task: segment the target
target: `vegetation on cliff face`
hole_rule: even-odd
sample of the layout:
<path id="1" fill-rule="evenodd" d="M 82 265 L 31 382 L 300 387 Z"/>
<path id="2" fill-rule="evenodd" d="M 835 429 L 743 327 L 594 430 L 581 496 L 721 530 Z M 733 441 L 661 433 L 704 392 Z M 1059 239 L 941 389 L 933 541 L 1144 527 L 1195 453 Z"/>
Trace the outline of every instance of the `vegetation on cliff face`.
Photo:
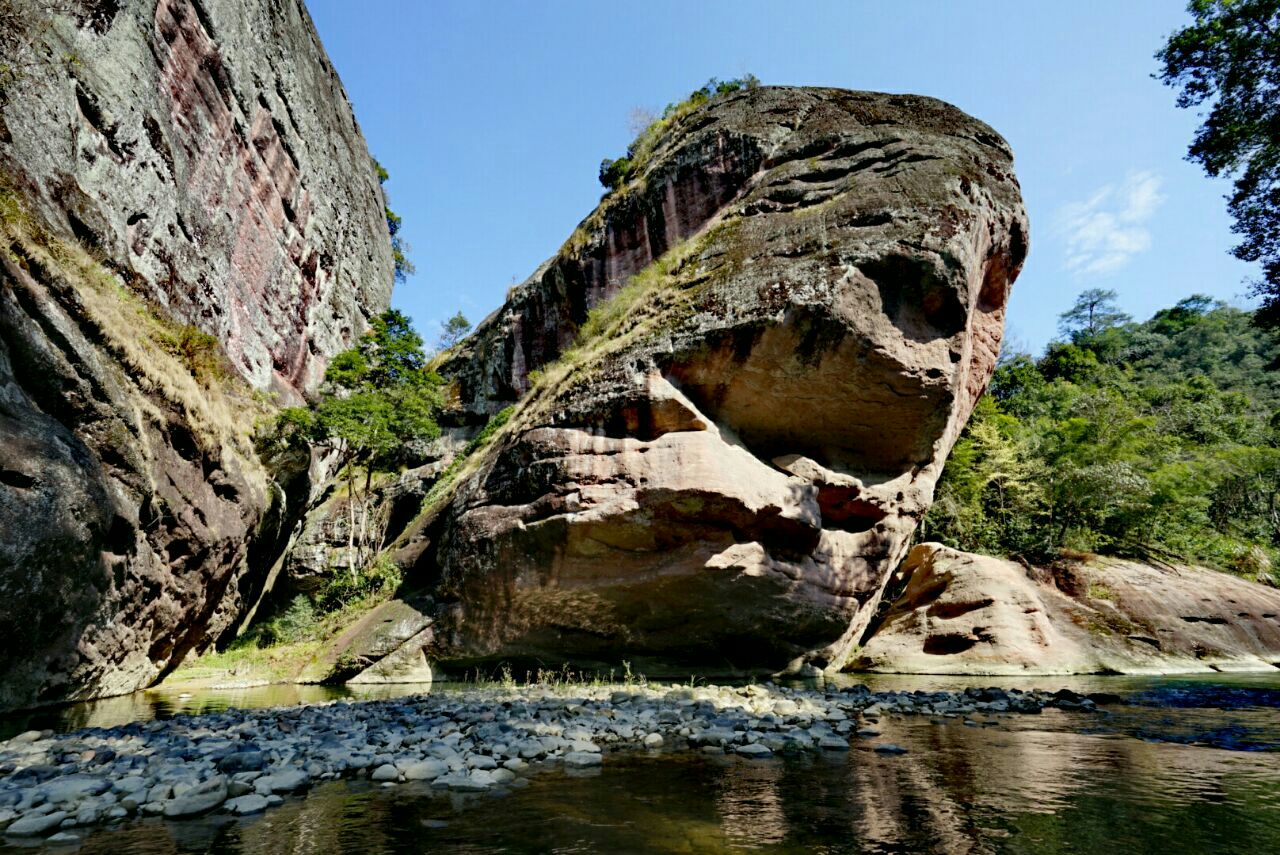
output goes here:
<path id="1" fill-rule="evenodd" d="M 18 192 L 0 183 L 0 233 L 8 260 L 29 273 L 46 276 L 70 287 L 78 297 L 77 320 L 97 332 L 103 347 L 124 367 L 140 390 L 179 406 L 193 429 L 211 443 L 236 451 L 243 461 L 254 461 L 251 438 L 259 421 L 269 416 L 271 408 L 262 395 L 254 394 L 232 369 L 220 341 L 196 327 L 167 318 L 163 310 L 133 290 L 119 274 L 104 264 L 100 254 L 50 231 L 33 215 Z"/>
<path id="2" fill-rule="evenodd" d="M 725 81 L 712 78 L 703 86 L 695 90 L 681 102 L 668 104 L 660 116 L 653 117 L 631 143 L 623 157 L 603 160 L 600 167 L 599 178 L 601 184 L 611 191 L 617 190 L 633 178 L 640 175 L 666 131 L 676 122 L 718 96 L 758 86 L 760 81 L 753 75 L 749 74 L 744 77 Z"/>
<path id="3" fill-rule="evenodd" d="M 356 346 L 333 357 L 318 396 L 309 406 L 282 410 L 278 424 L 278 440 L 283 443 L 308 443 L 337 453 L 340 470 L 344 472 L 348 496 L 348 568 L 354 581 L 360 567 L 368 562 L 376 545 L 381 542 L 381 533 L 369 516 L 373 471 L 398 463 L 400 453 L 407 443 L 439 436 L 436 416 L 442 406 L 441 378 L 428 369 L 422 340 L 403 313 L 391 309 L 373 320 L 372 328 Z M 363 469 L 363 488 L 361 484 L 358 469 Z"/>
<path id="4" fill-rule="evenodd" d="M 398 284 L 404 283 L 409 275 L 417 271 L 408 257 L 411 247 L 399 232 L 402 226 L 402 218 L 391 209 L 389 205 L 385 205 L 384 209 L 388 231 L 390 236 L 394 266 L 394 281 Z M 384 198 L 387 194 L 385 186 L 390 177 L 389 172 L 375 158 L 373 162 L 379 183 L 384 187 Z"/>
<path id="5" fill-rule="evenodd" d="M 1276 346 L 1250 322 L 1250 313 L 1195 295 L 1139 324 L 1116 310 L 1112 291 L 1087 291 L 1063 318 L 1063 335 L 1036 361 L 1023 354 L 1006 356 L 951 457 L 919 536 L 969 551 L 1021 557 L 1031 561 L 1051 560 L 1067 550 L 1202 563 L 1267 582 L 1280 550 L 1280 379 L 1265 367 L 1276 357 Z"/>

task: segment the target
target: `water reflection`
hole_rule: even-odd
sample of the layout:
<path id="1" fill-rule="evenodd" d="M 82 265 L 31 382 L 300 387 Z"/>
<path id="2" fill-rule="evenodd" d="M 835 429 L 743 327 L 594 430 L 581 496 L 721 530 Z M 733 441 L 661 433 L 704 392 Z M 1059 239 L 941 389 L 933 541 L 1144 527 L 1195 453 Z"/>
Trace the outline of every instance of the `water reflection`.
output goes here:
<path id="1" fill-rule="evenodd" d="M 182 689 L 160 687 L 127 695 L 65 706 L 41 708 L 0 717 L 0 741 L 27 730 L 51 730 L 62 732 L 91 727 L 109 728 L 132 722 L 222 711 L 231 708 L 256 708 L 286 706 L 342 699 L 379 699 L 431 692 L 433 684 L 397 684 L 354 686 L 333 686 L 277 684 L 233 689 L 202 689 L 191 694 Z"/>
<path id="2" fill-rule="evenodd" d="M 536 852 L 1006 853 L 1123 852 L 1127 855 L 1181 851 L 1280 851 L 1280 766 L 1275 755 L 1140 740 L 1120 733 L 1079 733 L 1088 717 L 1046 713 L 987 727 L 913 719 L 884 721 L 883 737 L 908 747 L 909 754 L 886 758 L 860 743 L 851 751 L 756 761 L 692 753 L 656 757 L 611 755 L 603 771 L 588 778 L 551 770 L 533 777 L 528 788 L 500 794 L 448 795 L 414 784 L 385 789 L 358 783 L 329 783 L 260 818 L 244 820 L 223 817 L 179 824 L 149 821 L 91 835 L 82 848 L 83 853 L 264 853 L 357 852 L 366 854 L 435 850 L 469 853 Z"/>
<path id="3" fill-rule="evenodd" d="M 1049 710 L 1040 715 L 976 716 L 971 719 L 885 718 L 876 740 L 858 742 L 852 751 L 781 757 L 760 761 L 702 754 L 610 755 L 603 770 L 578 775 L 551 768 L 531 777 L 529 787 L 495 794 L 449 794 L 419 784 L 385 788 L 358 782 L 327 783 L 261 817 L 238 819 L 220 815 L 182 824 L 148 820 L 88 834 L 82 853 L 254 853 L 354 852 L 364 855 L 435 850 L 469 853 L 524 852 L 1016 853 L 1121 852 L 1127 855 L 1181 851 L 1280 852 L 1280 709 L 1275 704 L 1276 677 L 1233 677 L 1228 679 L 1048 678 L 1040 687 L 1141 694 L 1146 704 L 1117 706 L 1101 716 Z M 176 692 L 151 692 L 52 712 L 60 730 L 217 709 L 286 705 L 355 696 L 349 689 L 278 686 L 182 697 Z M 958 679 L 871 679 L 876 690 L 957 688 Z M 885 757 L 871 751 L 871 741 L 893 741 L 911 749 L 903 756 Z M 371 687 L 362 697 L 419 693 L 428 687 Z M 30 720 L 5 724 L 11 731 L 41 725 Z"/>

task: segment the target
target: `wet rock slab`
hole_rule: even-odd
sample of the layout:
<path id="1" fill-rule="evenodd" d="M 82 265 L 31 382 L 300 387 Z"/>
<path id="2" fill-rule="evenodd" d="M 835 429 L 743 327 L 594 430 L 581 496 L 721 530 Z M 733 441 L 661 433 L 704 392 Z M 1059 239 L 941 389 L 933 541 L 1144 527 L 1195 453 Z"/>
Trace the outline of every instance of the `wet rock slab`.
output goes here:
<path id="1" fill-rule="evenodd" d="M 519 785 L 519 778 L 551 763 L 584 770 L 604 765 L 612 753 L 655 750 L 730 753 L 761 760 L 785 753 L 850 750 L 852 741 L 891 757 L 897 746 L 869 741 L 879 733 L 869 725 L 887 716 L 910 715 L 957 718 L 984 714 L 1039 713 L 1045 708 L 1096 710 L 1093 699 L 1065 690 L 1054 693 L 972 688 L 961 692 L 872 692 L 864 687 L 797 689 L 774 686 L 716 687 L 634 685 L 471 689 L 382 701 L 340 702 L 273 709 L 235 710 L 63 734 L 31 731 L 0 744 L 0 827 L 11 838 L 74 834 L 74 829 L 152 816 L 181 820 L 217 812 L 241 815 L 258 814 L 320 781 L 361 777 L 388 787 L 411 783 L 467 793 Z"/>

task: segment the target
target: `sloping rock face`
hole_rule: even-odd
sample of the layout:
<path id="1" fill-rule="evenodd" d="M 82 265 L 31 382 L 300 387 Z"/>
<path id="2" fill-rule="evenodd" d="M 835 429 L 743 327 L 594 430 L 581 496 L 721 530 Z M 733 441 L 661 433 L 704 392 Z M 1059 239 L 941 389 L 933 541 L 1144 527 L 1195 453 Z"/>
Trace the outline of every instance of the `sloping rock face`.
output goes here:
<path id="1" fill-rule="evenodd" d="M 56 228 L 73 232 L 171 317 L 217 336 L 237 370 L 258 388 L 289 392 L 318 383 L 326 360 L 389 303 L 391 258 L 386 232 L 383 197 L 348 100 L 300 0 L 132 0 L 85 3 L 79 16 L 60 15 L 33 29 L 43 34 L 54 59 L 32 70 L 6 92 L 0 152 L 8 180 L 34 204 L 35 214 Z M 41 19 L 46 6 L 78 6 L 19 0 Z"/>
<path id="2" fill-rule="evenodd" d="M 827 89 L 763 87 L 718 98 L 668 127 L 638 179 L 609 195 L 562 249 L 485 322 L 443 372 L 455 379 L 463 408 L 480 417 L 520 400 L 516 415 L 438 513 L 429 512 L 402 555 L 418 551 L 416 574 L 434 588 L 438 606 L 429 656 L 455 665 L 518 659 L 596 663 L 628 659 L 652 673 L 689 666 L 731 670 L 838 669 L 859 637 L 933 492 L 943 462 L 995 366 L 1008 292 L 1027 252 L 1027 225 L 1007 143 L 982 123 L 935 99 Z"/>
<path id="3" fill-rule="evenodd" d="M 1031 573 L 1019 564 L 987 556 L 973 555 L 932 543 L 915 546 L 900 570 L 906 585 L 864 646 L 855 664 L 864 670 L 929 674 L 983 674 L 1186 673 L 1211 670 L 1274 672 L 1280 665 L 1280 591 L 1222 573 L 1195 567 L 1162 567 L 1102 558 Z"/>
<path id="4" fill-rule="evenodd" d="M 112 694 L 143 687 L 233 625 L 260 587 L 307 492 L 306 460 L 273 479 L 251 445 L 254 421 L 270 411 L 258 389 L 291 398 L 321 377 L 326 360 L 389 302 L 392 262 L 379 185 L 349 104 L 300 1 L 171 0 L 49 4 L 18 0 L 42 61 L 5 90 L 0 108 L 0 216 L 7 251 L 0 256 L 0 708 Z"/>

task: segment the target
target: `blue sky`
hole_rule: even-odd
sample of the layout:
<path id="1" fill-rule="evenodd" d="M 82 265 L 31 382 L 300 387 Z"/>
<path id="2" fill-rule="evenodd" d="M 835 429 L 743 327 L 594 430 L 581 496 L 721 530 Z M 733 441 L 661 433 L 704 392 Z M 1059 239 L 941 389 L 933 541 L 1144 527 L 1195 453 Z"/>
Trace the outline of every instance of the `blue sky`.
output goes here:
<path id="1" fill-rule="evenodd" d="M 1151 78 L 1154 51 L 1187 17 L 1181 0 L 1079 0 L 1055 3 L 1023 0 L 767 2 L 756 0 L 648 0 L 642 5 L 556 0 L 513 2 L 386 0 L 306 0 L 320 35 L 346 86 L 371 149 L 392 174 L 387 186 L 419 272 L 397 290 L 393 303 L 410 314 L 429 341 L 441 321 L 460 309 L 475 323 L 502 303 L 505 293 L 555 250 L 599 200 L 598 162 L 623 153 L 632 136 L 628 117 L 637 108 L 660 109 L 708 80 L 754 73 L 766 84 L 820 85 L 929 95 L 949 101 L 993 126 L 1011 142 L 1031 222 L 1031 252 L 1010 304 L 1011 341 L 1037 351 L 1055 334 L 1057 317 L 1084 287 L 1113 288 L 1124 309 L 1140 319 L 1197 291 L 1244 306 L 1252 268 L 1227 255 L 1233 241 L 1223 199 L 1228 184 L 1208 179 L 1182 156 L 1199 119 L 1174 107 L 1174 92 Z"/>

